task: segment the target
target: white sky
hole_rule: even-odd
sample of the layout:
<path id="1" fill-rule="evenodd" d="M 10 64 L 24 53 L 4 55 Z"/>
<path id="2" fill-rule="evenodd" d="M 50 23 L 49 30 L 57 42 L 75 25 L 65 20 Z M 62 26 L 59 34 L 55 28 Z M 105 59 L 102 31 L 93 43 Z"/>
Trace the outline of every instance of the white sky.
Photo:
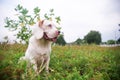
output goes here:
<path id="1" fill-rule="evenodd" d="M 13 19 L 14 19 L 15 15 L 15 13 L 14 8 L 19 4 L 20 4 L 26 8 L 31 12 L 32 12 L 33 8 L 35 8 L 37 5 L 41 10 L 41 14 L 43 14 L 49 11 L 49 9 L 53 8 L 56 16 L 60 16 L 61 18 L 61 22 L 62 32 L 64 32 L 64 36 L 66 41 L 69 42 L 75 41 L 78 37 L 79 38 L 83 39 L 86 34 L 91 30 L 96 30 L 100 32 L 102 36 L 102 41 L 106 41 L 110 39 L 114 39 L 115 41 L 115 35 L 116 33 L 116 38 L 119 38 L 120 36 L 120 32 L 118 32 L 119 27 L 118 24 L 120 24 L 120 0 L 0 0 L 0 41 L 2 41 L 4 36 L 9 36 L 9 39 L 12 40 L 14 39 L 13 34 L 12 32 L 8 32 L 8 30 L 4 28 L 4 21 L 5 17 L 9 17 Z"/>

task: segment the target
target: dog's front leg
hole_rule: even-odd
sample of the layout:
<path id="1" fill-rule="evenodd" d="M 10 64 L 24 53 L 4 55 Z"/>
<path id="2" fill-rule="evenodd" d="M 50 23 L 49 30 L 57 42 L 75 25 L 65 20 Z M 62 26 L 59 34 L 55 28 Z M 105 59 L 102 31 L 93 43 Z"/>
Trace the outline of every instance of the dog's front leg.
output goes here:
<path id="1" fill-rule="evenodd" d="M 37 75 L 39 74 L 39 73 L 36 60 L 35 59 L 31 59 L 31 61 L 30 61 L 33 68 Z"/>
<path id="2" fill-rule="evenodd" d="M 49 73 L 49 68 L 50 56 L 48 56 L 47 59 L 46 64 L 46 68 L 45 68 L 47 73 Z"/>

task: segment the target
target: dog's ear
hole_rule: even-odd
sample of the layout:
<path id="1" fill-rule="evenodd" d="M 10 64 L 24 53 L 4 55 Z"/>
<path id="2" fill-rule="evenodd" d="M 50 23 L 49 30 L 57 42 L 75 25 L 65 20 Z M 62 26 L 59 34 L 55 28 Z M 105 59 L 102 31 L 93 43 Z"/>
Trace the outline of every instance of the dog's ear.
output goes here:
<path id="1" fill-rule="evenodd" d="M 40 25 L 36 25 L 34 29 L 33 30 L 33 35 L 34 35 L 36 39 L 41 39 L 43 37 L 44 33 L 43 29 L 40 27 L 38 26 Z"/>
<path id="2" fill-rule="evenodd" d="M 40 20 L 38 26 L 39 24 L 39 28 L 40 27 L 43 25 L 44 21 L 43 19 L 41 22 Z"/>

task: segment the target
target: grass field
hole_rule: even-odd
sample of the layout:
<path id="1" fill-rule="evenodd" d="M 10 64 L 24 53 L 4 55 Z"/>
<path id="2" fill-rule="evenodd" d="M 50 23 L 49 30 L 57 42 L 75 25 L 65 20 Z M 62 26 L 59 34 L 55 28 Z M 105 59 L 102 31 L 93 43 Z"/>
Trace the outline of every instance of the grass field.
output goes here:
<path id="1" fill-rule="evenodd" d="M 40 76 L 35 76 L 35 74 L 32 68 L 28 69 L 26 67 L 26 62 L 22 62 L 18 64 L 18 61 L 21 56 L 23 56 L 25 51 L 27 47 L 26 45 L 16 44 L 12 45 L 2 44 L 4 45 L 0 45 L 0 80 L 120 80 L 120 47 L 100 47 L 95 45 L 81 46 L 53 46 L 52 49 L 51 57 L 50 66 L 54 71 L 48 74 L 44 71 L 41 72 L 43 73 L 40 73 Z"/>

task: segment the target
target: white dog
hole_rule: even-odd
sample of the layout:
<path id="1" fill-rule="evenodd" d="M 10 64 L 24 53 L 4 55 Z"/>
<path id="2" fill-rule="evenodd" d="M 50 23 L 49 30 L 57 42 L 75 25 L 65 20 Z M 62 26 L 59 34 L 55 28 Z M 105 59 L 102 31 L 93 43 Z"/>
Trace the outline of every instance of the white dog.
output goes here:
<path id="1" fill-rule="evenodd" d="M 56 41 L 57 38 L 60 33 L 60 31 L 58 31 L 55 25 L 52 21 L 46 20 L 42 20 L 44 21 L 40 21 L 39 24 L 37 24 L 35 25 L 33 30 L 33 34 L 30 39 L 29 42 L 29 44 L 24 57 L 20 58 L 20 60 L 24 60 L 23 59 L 28 61 L 30 65 L 31 63 L 33 66 L 33 68 L 38 75 L 44 68 L 45 68 L 48 73 L 49 69 L 49 63 L 50 59 L 51 47 L 51 43 Z"/>

